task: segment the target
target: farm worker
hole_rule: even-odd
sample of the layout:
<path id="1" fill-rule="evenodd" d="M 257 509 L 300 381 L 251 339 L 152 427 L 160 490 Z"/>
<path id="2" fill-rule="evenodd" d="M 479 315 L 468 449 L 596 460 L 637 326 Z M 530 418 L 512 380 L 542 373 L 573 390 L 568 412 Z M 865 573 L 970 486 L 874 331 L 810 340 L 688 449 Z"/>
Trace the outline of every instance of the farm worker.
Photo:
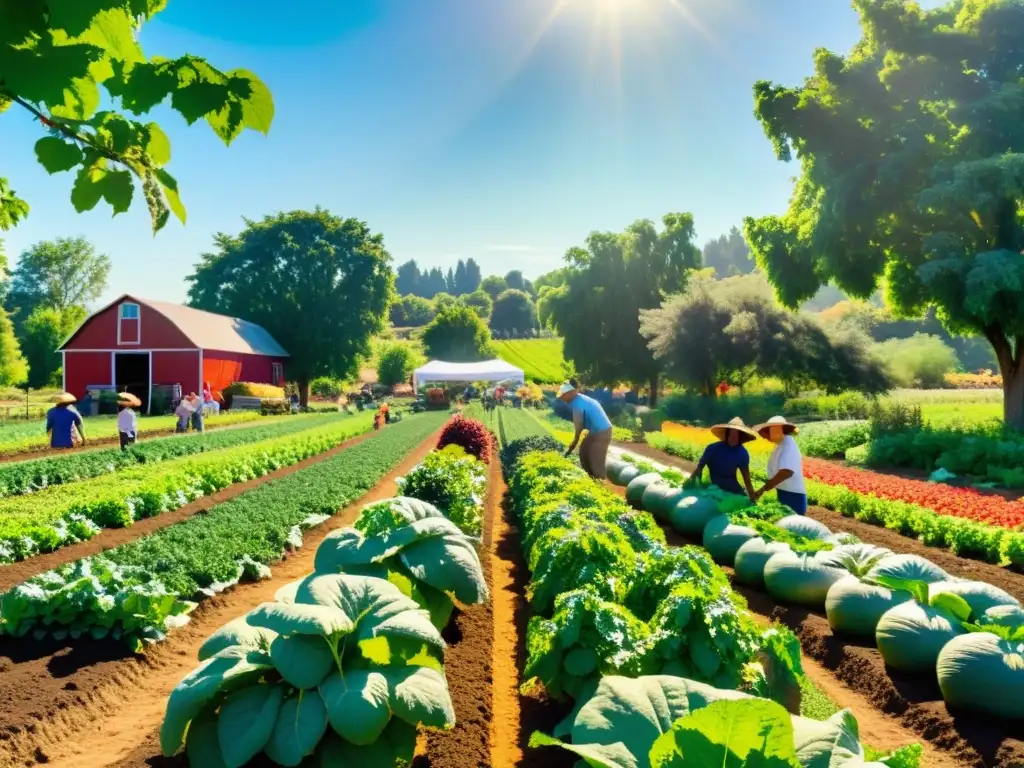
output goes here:
<path id="1" fill-rule="evenodd" d="M 559 388 L 558 397 L 569 406 L 573 414 L 575 432 L 572 442 L 564 455 L 570 456 L 577 445 L 584 430 L 588 433 L 580 446 L 580 463 L 584 470 L 593 478 L 602 479 L 606 477 L 606 464 L 608 451 L 612 437 L 612 424 L 600 403 L 591 397 L 579 393 L 576 384 L 567 382 Z"/>
<path id="2" fill-rule="evenodd" d="M 193 391 L 189 396 L 191 414 L 190 419 L 192 428 L 199 432 L 203 432 L 204 430 L 202 402 Z"/>
<path id="3" fill-rule="evenodd" d="M 57 449 L 65 449 L 75 447 L 75 429 L 84 444 L 85 440 L 83 419 L 73 404 L 77 399 L 69 393 L 65 392 L 58 395 L 55 400 L 55 406 L 47 411 L 46 422 L 46 431 L 50 438 L 50 447 Z"/>
<path id="4" fill-rule="evenodd" d="M 181 433 L 187 432 L 192 414 L 192 403 L 188 397 L 183 397 L 175 411 L 178 420 L 176 426 L 176 432 Z"/>
<path id="5" fill-rule="evenodd" d="M 381 411 L 383 415 L 384 423 L 390 425 L 391 419 L 390 409 L 388 404 L 384 403 L 381 407 Z"/>
<path id="6" fill-rule="evenodd" d="M 137 432 L 137 414 L 133 409 L 141 406 L 141 401 L 132 394 L 126 392 L 119 395 L 118 404 L 119 411 L 117 421 L 120 447 L 124 451 L 136 442 Z"/>
<path id="7" fill-rule="evenodd" d="M 794 436 L 799 429 L 781 416 L 775 416 L 755 428 L 758 434 L 776 445 L 768 461 L 768 482 L 755 494 L 755 501 L 767 492 L 776 488 L 778 501 L 792 509 L 797 515 L 805 515 L 808 505 L 802 467 L 802 457 Z"/>
<path id="8" fill-rule="evenodd" d="M 374 430 L 378 430 L 382 427 L 383 419 L 382 413 L 379 409 L 375 414 L 374 418 L 373 425 Z"/>
<path id="9" fill-rule="evenodd" d="M 214 399 L 212 389 L 210 383 L 206 382 L 203 389 L 203 408 L 204 412 L 208 410 L 213 412 L 215 415 L 219 414 L 220 404 Z"/>
<path id="10" fill-rule="evenodd" d="M 745 425 L 741 418 L 737 417 L 727 423 L 715 425 L 709 430 L 718 440 L 706 447 L 691 477 L 687 482 L 688 486 L 700 482 L 706 466 L 712 484 L 723 491 L 738 495 L 746 495 L 752 499 L 755 497 L 749 469 L 750 459 L 744 444 L 758 439 L 756 433 Z M 743 478 L 743 485 L 737 480 L 737 472 Z"/>

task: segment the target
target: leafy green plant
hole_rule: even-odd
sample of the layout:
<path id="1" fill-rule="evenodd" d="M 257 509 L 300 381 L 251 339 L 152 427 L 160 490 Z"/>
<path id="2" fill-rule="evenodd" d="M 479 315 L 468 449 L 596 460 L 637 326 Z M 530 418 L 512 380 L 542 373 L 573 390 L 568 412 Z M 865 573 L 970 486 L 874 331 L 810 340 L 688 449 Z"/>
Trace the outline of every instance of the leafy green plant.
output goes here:
<path id="1" fill-rule="evenodd" d="M 208 639 L 200 651 L 200 665 L 171 692 L 160 735 L 162 753 L 170 758 L 185 744 L 190 764 L 240 768 L 262 752 L 279 765 L 296 766 L 311 754 L 324 758 L 325 749 L 346 751 L 356 765 L 395 765 L 395 760 L 380 762 L 384 754 L 411 760 L 415 749 L 416 726 L 451 728 L 456 720 L 442 665 L 444 642 L 425 612 L 393 585 L 379 578 L 348 575 L 311 575 L 287 590 L 283 600 L 262 604 L 240 621 L 231 622 Z M 343 743 L 323 746 L 329 728 Z"/>
<path id="2" fill-rule="evenodd" d="M 459 446 L 454 445 L 433 451 L 418 465 L 397 483 L 403 495 L 425 501 L 437 507 L 467 535 L 479 536 L 482 526 L 481 516 L 486 483 L 486 469 L 484 464 L 468 454 Z"/>

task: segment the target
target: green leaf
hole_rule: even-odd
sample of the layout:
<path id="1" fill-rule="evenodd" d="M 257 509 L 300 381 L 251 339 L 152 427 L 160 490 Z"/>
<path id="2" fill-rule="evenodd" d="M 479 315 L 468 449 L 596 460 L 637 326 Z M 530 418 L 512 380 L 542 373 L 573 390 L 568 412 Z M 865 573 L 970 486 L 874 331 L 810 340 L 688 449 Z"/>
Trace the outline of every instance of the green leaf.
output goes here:
<path id="1" fill-rule="evenodd" d="M 592 648 L 576 647 L 566 656 L 563 664 L 566 671 L 569 675 L 582 678 L 596 671 L 599 659 L 596 652 Z"/>
<path id="2" fill-rule="evenodd" d="M 83 154 L 78 144 L 53 136 L 48 136 L 40 139 L 36 142 L 35 151 L 40 164 L 51 174 L 68 171 L 77 166 L 83 161 Z"/>
<path id="3" fill-rule="evenodd" d="M 71 192 L 71 201 L 76 211 L 80 213 L 94 209 L 103 196 L 102 189 L 99 183 L 107 172 L 103 166 L 102 160 L 93 165 L 80 168 Z"/>
<path id="4" fill-rule="evenodd" d="M 230 86 L 233 94 L 242 101 L 243 117 L 244 126 L 265 135 L 269 133 L 275 114 L 275 108 L 272 95 L 269 89 L 256 75 L 249 71 L 240 69 L 228 72 Z M 239 86 L 244 83 L 244 87 Z"/>
<path id="5" fill-rule="evenodd" d="M 929 591 L 928 582 L 922 580 L 885 575 L 877 575 L 873 579 L 877 584 L 893 591 L 902 591 L 909 592 L 917 603 L 928 604 L 928 595 Z"/>
<path id="6" fill-rule="evenodd" d="M 389 669 L 385 674 L 392 687 L 391 700 L 391 709 L 394 715 L 412 725 L 422 725 L 434 728 L 449 728 L 454 726 L 455 720 L 454 708 L 444 674 L 434 669 L 423 667 L 407 667 L 396 669 Z"/>
<path id="7" fill-rule="evenodd" d="M 124 108 L 137 115 L 143 115 L 162 102 L 174 91 L 178 84 L 177 68 L 176 63 L 155 57 L 150 61 L 129 66 L 116 62 L 113 68 L 114 76 L 103 82 L 110 94 L 116 98 L 120 98 Z"/>
<path id="8" fill-rule="evenodd" d="M 199 716 L 189 725 L 186 742 L 186 753 L 189 764 L 192 768 L 228 768 L 221 751 L 217 734 L 217 718 L 211 709 Z"/>
<path id="9" fill-rule="evenodd" d="M 297 635 L 289 637 L 278 636 L 270 646 L 270 655 L 276 669 L 287 682 L 298 689 L 312 689 L 317 687 L 330 673 L 335 663 L 329 642 L 326 638 L 310 635 Z"/>
<path id="10" fill-rule="evenodd" d="M 123 7 L 123 3 L 117 3 L 119 7 L 97 13 L 92 20 L 90 26 L 78 37 L 80 41 L 94 45 L 108 54 L 111 58 L 128 63 L 145 62 L 145 57 L 135 37 L 132 19 Z M 75 2 L 75 0 L 58 0 L 58 2 Z"/>
<path id="11" fill-rule="evenodd" d="M 353 629 L 353 624 L 347 615 L 338 609 L 322 605 L 265 603 L 248 614 L 247 620 L 250 625 L 269 629 L 283 635 L 302 634 L 329 637 L 350 633 Z"/>
<path id="12" fill-rule="evenodd" d="M 535 732 L 530 739 L 529 744 L 530 748 L 538 748 L 547 746 L 563 748 L 578 755 L 590 768 L 638 768 L 638 762 L 621 741 L 607 745 L 599 745 L 589 744 L 577 745 L 566 743 L 540 732 Z"/>
<path id="13" fill-rule="evenodd" d="M 860 741 L 858 722 L 850 710 L 841 710 L 823 722 L 800 717 L 793 719 L 794 734 L 793 739 L 797 757 L 804 768 L 831 768 L 862 757 L 863 750 Z"/>
<path id="14" fill-rule="evenodd" d="M 146 124 L 145 129 L 147 134 L 146 151 L 155 166 L 162 167 L 171 161 L 171 146 L 168 138 L 160 126 L 154 122 Z"/>
<path id="15" fill-rule="evenodd" d="M 724 768 L 742 768 L 751 753 L 767 760 L 758 761 L 757 765 L 799 768 L 794 747 L 792 726 L 789 714 L 777 703 L 759 699 L 715 702 L 678 720 L 669 731 L 658 738 L 650 752 L 651 768 L 682 768 L 686 766 L 720 766 Z"/>
<path id="16" fill-rule="evenodd" d="M 247 650 L 260 651 L 269 654 L 271 642 L 278 636 L 273 632 L 262 628 L 250 626 L 244 616 L 231 621 L 222 626 L 207 639 L 200 648 L 198 654 L 199 661 L 204 661 L 224 650 L 231 647 L 237 647 Z"/>
<path id="17" fill-rule="evenodd" d="M 330 731 L 318 748 L 312 763 L 315 768 L 339 768 L 339 766 L 386 766 L 409 765 L 413 762 L 416 744 L 416 729 L 399 720 L 392 720 L 379 739 L 372 744 L 364 746 L 358 746 L 345 741 Z"/>
<path id="18" fill-rule="evenodd" d="M 228 768 L 242 768 L 262 750 L 271 737 L 284 699 L 284 686 L 260 684 L 243 688 L 228 695 L 219 713 L 217 730 L 220 749 Z"/>
<path id="19" fill-rule="evenodd" d="M 336 672 L 321 684 L 320 693 L 325 704 L 330 724 L 336 733 L 355 745 L 368 745 L 377 740 L 391 719 L 391 710 L 389 705 L 390 693 L 388 679 L 378 670 L 352 670 L 342 675 Z"/>
<path id="20" fill-rule="evenodd" d="M 98 179 L 97 184 L 103 197 L 112 208 L 115 215 L 128 211 L 130 207 L 134 192 L 134 180 L 132 174 L 127 170 L 107 171 Z"/>
<path id="21" fill-rule="evenodd" d="M 420 540 L 403 549 L 399 556 L 402 562 L 414 577 L 437 589 L 455 595 L 456 599 L 467 605 L 483 603 L 488 600 L 488 591 L 480 560 L 472 540 L 464 535 L 453 525 L 454 530 L 443 535 Z"/>
<path id="22" fill-rule="evenodd" d="M 64 31 L 69 37 L 77 37 L 82 34 L 93 25 L 96 16 L 104 12 L 108 12 L 112 9 L 123 8 L 124 3 L 119 0 L 47 0 L 46 6 L 49 16 L 48 25 L 51 29 Z"/>
<path id="23" fill-rule="evenodd" d="M 165 198 L 170 209 L 182 224 L 186 223 L 187 215 L 186 210 L 181 201 L 178 189 L 178 185 L 176 179 L 168 173 L 162 169 L 155 170 L 155 175 L 162 189 Z"/>
<path id="24" fill-rule="evenodd" d="M 948 612 L 962 622 L 968 621 L 971 615 L 972 611 L 970 604 L 962 597 L 953 593 L 944 592 L 935 595 L 930 599 L 929 603 L 931 607 Z"/>
<path id="25" fill-rule="evenodd" d="M 300 765 L 303 759 L 312 754 L 327 731 L 328 723 L 327 711 L 322 698 L 316 691 L 304 692 L 288 699 L 282 705 L 271 737 L 265 747 L 266 754 L 274 762 L 287 768 Z"/>
<path id="26" fill-rule="evenodd" d="M 161 748 L 166 757 L 172 757 L 181 746 L 189 722 L 223 691 L 254 680 L 272 668 L 268 658 L 261 654 L 250 652 L 246 653 L 237 649 L 228 649 L 204 662 L 178 684 L 171 692 L 160 734 Z"/>

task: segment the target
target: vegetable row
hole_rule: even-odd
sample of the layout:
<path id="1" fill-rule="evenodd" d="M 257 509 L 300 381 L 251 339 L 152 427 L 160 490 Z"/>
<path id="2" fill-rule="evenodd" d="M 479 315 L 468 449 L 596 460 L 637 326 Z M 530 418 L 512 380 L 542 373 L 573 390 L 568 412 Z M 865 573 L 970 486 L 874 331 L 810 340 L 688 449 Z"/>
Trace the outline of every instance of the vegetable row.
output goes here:
<path id="1" fill-rule="evenodd" d="M 257 442 L 239 444 L 200 456 L 191 456 L 125 471 L 0 502 L 0 563 L 18 561 L 90 538 L 103 529 L 129 526 L 136 520 L 152 517 L 177 508 L 234 484 L 261 477 L 273 471 L 327 451 L 371 428 L 371 417 L 366 413 L 344 420 L 334 420 L 322 426 L 289 434 L 267 437 Z"/>
<path id="2" fill-rule="evenodd" d="M 531 580 L 527 594 L 533 614 L 528 627 L 524 689 L 543 687 L 549 697 L 574 700 L 575 710 L 555 728 L 554 736 L 535 735 L 532 744 L 564 746 L 592 765 L 622 766 L 735 764 L 761 741 L 756 732 L 743 736 L 745 748 L 720 731 L 712 740 L 716 751 L 703 754 L 693 741 L 679 740 L 698 722 L 713 730 L 737 717 L 772 719 L 776 749 L 764 757 L 787 756 L 786 765 L 916 765 L 920 747 L 911 747 L 878 763 L 869 763 L 850 713 L 845 711 L 822 723 L 786 713 L 799 711 L 800 651 L 796 637 L 782 626 L 762 627 L 754 619 L 720 567 L 700 547 L 667 547 L 663 532 L 649 513 L 635 510 L 560 454 L 561 446 L 550 437 L 532 437 L 505 445 L 502 458 Z M 743 703 L 715 705 L 720 699 Z"/>
<path id="3" fill-rule="evenodd" d="M 812 503 L 871 524 L 880 525 L 933 546 L 947 548 L 957 555 L 979 559 L 996 564 L 1024 566 L 1024 530 L 1020 529 L 1022 504 L 972 490 L 881 475 L 870 471 L 846 468 L 822 461 L 805 458 L 804 463 L 808 500 Z M 698 441 L 657 433 L 648 433 L 647 440 L 652 447 L 691 461 L 698 461 L 706 442 L 706 435 Z M 766 475 L 764 466 L 752 466 L 751 474 L 763 479 Z"/>
<path id="4" fill-rule="evenodd" d="M 448 624 L 455 601 L 468 606 L 488 601 L 488 590 L 477 548 L 480 540 L 465 533 L 467 497 L 449 491 L 445 500 L 456 505 L 438 507 L 419 498 L 401 497 L 366 506 L 353 526 L 332 533 L 318 546 L 312 575 L 279 589 L 273 600 L 220 628 L 200 647 L 199 666 L 171 692 L 161 732 L 161 749 L 170 758 L 184 745 L 190 764 L 240 768 L 262 753 L 276 765 L 357 765 L 369 768 L 393 768 L 413 761 L 418 727 L 447 729 L 455 726 L 455 714 L 445 674 L 441 631 Z M 455 441 L 466 434 L 466 424 L 456 423 L 444 431 L 440 445 L 400 483 L 409 492 L 432 496 L 445 484 L 431 480 L 438 473 L 448 474 L 458 488 L 467 473 L 476 478 L 483 463 Z"/>
<path id="5" fill-rule="evenodd" d="M 119 447 L 60 454 L 43 458 L 0 464 L 0 498 L 38 492 L 51 486 L 75 482 L 143 464 L 149 464 L 226 448 L 251 442 L 283 436 L 326 424 L 338 419 L 337 415 L 317 415 L 258 422 L 236 429 L 189 434 L 175 437 L 167 437 L 138 443 L 123 452 Z"/>
<path id="6" fill-rule="evenodd" d="M 893 669 L 936 677 L 947 705 L 1009 719 L 1024 719 L 1024 610 L 1016 598 L 991 584 L 952 577 L 929 560 L 858 542 L 847 533 L 834 533 L 822 524 L 772 504 L 751 505 L 744 497 L 732 497 L 712 487 L 693 491 L 678 487 L 658 473 L 642 473 L 642 468 L 626 462 L 611 462 L 608 478 L 626 488 L 626 498 L 688 537 L 699 539 L 717 563 L 734 567 L 737 580 L 768 592 L 775 600 L 823 611 L 836 634 L 875 641 L 885 663 Z"/>
<path id="7" fill-rule="evenodd" d="M 30 579 L 0 597 L 0 634 L 41 638 L 85 635 L 121 638 L 138 650 L 145 642 L 163 639 L 167 630 L 185 623 L 196 602 L 232 586 L 243 578 L 266 578 L 271 574 L 267 565 L 280 559 L 286 550 L 302 547 L 303 530 L 313 527 L 367 492 L 404 457 L 443 424 L 439 414 L 427 413 L 410 417 L 329 458 L 280 479 L 256 487 L 200 515 L 94 557 L 83 559 Z"/>

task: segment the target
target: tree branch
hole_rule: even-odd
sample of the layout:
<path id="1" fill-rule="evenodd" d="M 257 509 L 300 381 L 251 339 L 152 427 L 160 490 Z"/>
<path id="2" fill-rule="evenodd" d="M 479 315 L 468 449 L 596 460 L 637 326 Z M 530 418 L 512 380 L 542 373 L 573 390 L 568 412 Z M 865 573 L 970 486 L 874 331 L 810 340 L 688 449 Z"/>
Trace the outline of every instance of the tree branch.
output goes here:
<path id="1" fill-rule="evenodd" d="M 96 144 L 89 137 L 79 133 L 62 123 L 47 116 L 28 101 L 5 89 L 0 89 L 0 95 L 9 100 L 21 106 L 32 114 L 43 126 L 51 128 L 68 138 L 80 143 L 93 150 L 110 160 L 126 166 L 131 167 L 121 156 L 109 149 Z"/>

